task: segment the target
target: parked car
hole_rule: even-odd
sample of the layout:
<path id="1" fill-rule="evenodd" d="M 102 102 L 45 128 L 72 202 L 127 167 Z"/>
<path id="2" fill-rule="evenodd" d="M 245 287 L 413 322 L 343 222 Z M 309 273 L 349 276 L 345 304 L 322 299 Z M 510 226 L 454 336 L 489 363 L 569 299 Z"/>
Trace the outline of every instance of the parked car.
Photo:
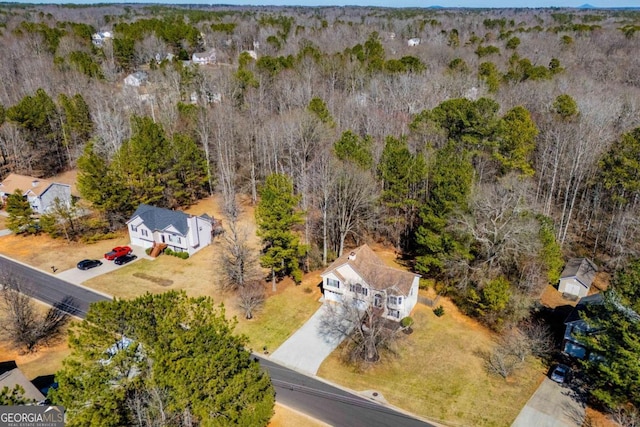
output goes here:
<path id="1" fill-rule="evenodd" d="M 563 364 L 558 364 L 552 371 L 550 376 L 551 380 L 560 384 L 563 384 L 568 382 L 570 378 L 571 373 L 571 369 L 567 366 Z"/>
<path id="2" fill-rule="evenodd" d="M 118 256 L 120 257 L 115 258 L 114 263 L 117 265 L 123 265 L 128 263 L 138 258 L 136 257 L 138 256 L 131 254 L 127 254 L 129 255 Z"/>
<path id="3" fill-rule="evenodd" d="M 86 270 L 97 267 L 101 265 L 102 265 L 102 261 L 98 260 L 88 259 L 86 259 L 81 261 L 77 264 L 77 268 L 81 270 Z"/>
<path id="4" fill-rule="evenodd" d="M 104 258 L 108 260 L 113 260 L 117 258 L 118 257 L 130 254 L 133 250 L 128 246 L 117 246 L 119 247 L 115 247 L 109 252 L 105 253 Z"/>

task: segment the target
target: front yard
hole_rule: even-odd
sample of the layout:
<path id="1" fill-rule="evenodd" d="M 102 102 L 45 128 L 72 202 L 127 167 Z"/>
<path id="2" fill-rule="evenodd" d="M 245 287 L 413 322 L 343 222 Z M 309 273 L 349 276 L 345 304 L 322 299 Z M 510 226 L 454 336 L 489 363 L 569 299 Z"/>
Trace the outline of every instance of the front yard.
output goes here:
<path id="1" fill-rule="evenodd" d="M 359 372 L 345 365 L 340 359 L 340 349 L 334 352 L 321 366 L 317 375 L 355 390 L 375 390 L 381 393 L 389 403 L 430 419 L 453 425 L 478 426 L 509 426 L 544 377 L 544 369 L 536 360 L 530 360 L 508 380 L 488 374 L 484 367 L 483 355 L 493 347 L 492 335 L 481 325 L 458 312 L 453 304 L 443 298 L 442 303 L 445 309 L 445 315 L 437 318 L 430 308 L 420 303 L 416 306 L 413 316 L 415 321 L 413 334 L 403 337 L 396 356 L 388 355 L 377 365 L 363 372 Z"/>

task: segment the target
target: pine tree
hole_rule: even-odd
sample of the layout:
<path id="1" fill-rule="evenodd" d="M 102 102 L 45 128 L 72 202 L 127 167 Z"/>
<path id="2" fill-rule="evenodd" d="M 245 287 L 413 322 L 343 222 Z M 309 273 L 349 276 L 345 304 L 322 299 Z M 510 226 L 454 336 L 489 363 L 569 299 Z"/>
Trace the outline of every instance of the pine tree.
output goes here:
<path id="1" fill-rule="evenodd" d="M 33 217 L 33 211 L 27 198 L 22 195 L 22 190 L 16 189 L 14 193 L 10 194 L 7 198 L 6 205 L 6 210 L 9 216 L 8 218 L 7 225 L 8 229 L 16 233 L 37 233 L 36 223 Z"/>
<path id="2" fill-rule="evenodd" d="M 378 167 L 378 175 L 383 184 L 383 191 L 380 199 L 387 210 L 386 219 L 393 231 L 393 239 L 399 250 L 400 240 L 408 241 L 400 238 L 406 233 L 413 222 L 417 208 L 424 196 L 424 186 L 427 171 L 424 159 L 421 154 L 413 155 L 409 150 L 406 140 L 387 136 L 386 143 Z"/>
<path id="3" fill-rule="evenodd" d="M 452 212 L 465 209 L 473 178 L 473 168 L 465 152 L 456 150 L 454 142 L 450 142 L 437 152 L 435 162 L 429 173 L 429 194 L 428 199 L 420 211 L 421 224 L 416 232 L 416 239 L 418 256 L 416 260 L 416 270 L 423 274 L 441 275 L 445 266 L 446 261 L 458 257 L 469 257 L 468 252 L 463 244 L 452 234 L 447 229 L 448 219 Z"/>
<path id="4" fill-rule="evenodd" d="M 293 227 L 303 222 L 302 214 L 296 209 L 301 197 L 294 194 L 292 179 L 284 174 L 270 174 L 259 190 L 260 200 L 255 212 L 258 228 L 257 235 L 262 238 L 263 246 L 260 262 L 263 267 L 271 269 L 271 278 L 274 292 L 276 288 L 276 279 L 285 275 L 290 275 L 297 284 L 302 280 L 302 272 L 300 268 L 300 258 L 304 256 L 307 248 L 299 243 L 299 239 L 294 231 Z"/>
<path id="5" fill-rule="evenodd" d="M 55 375 L 60 387 L 50 393 L 53 403 L 65 406 L 68 426 L 113 426 L 132 425 L 139 419 L 149 420 L 149 425 L 216 425 L 265 426 L 273 414 L 274 392 L 269 376 L 263 372 L 245 348 L 246 339 L 234 334 L 234 324 L 225 317 L 224 308 L 214 306 L 210 298 L 188 298 L 184 292 L 171 292 L 157 295 L 146 295 L 129 301 L 117 300 L 91 305 L 85 321 L 73 327 L 70 337 L 71 355 L 64 360 L 62 369 Z"/>

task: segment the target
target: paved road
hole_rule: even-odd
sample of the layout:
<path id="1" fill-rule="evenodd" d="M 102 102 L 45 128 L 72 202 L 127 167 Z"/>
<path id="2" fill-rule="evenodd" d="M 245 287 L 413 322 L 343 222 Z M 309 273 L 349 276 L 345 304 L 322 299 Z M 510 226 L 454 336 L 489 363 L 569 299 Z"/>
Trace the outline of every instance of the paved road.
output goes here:
<path id="1" fill-rule="evenodd" d="M 277 393 L 276 401 L 334 426 L 367 427 L 385 427 L 390 426 L 399 427 L 432 426 L 405 414 L 379 404 L 369 399 L 353 394 L 324 382 L 261 358 L 261 364 L 270 374 Z M 49 304 L 61 303 L 71 297 L 72 301 L 67 301 L 66 309 L 81 318 L 85 317 L 90 303 L 109 299 L 107 297 L 87 289 L 62 280 L 54 276 L 17 262 L 0 255 L 0 272 L 12 274 L 20 280 L 21 289 L 24 293 Z"/>
<path id="2" fill-rule="evenodd" d="M 390 426 L 397 427 L 432 426 L 432 425 L 377 403 L 369 399 L 353 394 L 324 382 L 292 370 L 263 358 L 259 358 L 262 366 L 269 372 L 276 390 L 276 401 L 334 426 L 365 427 L 386 427 Z"/>
<path id="3" fill-rule="evenodd" d="M 575 394 L 569 387 L 560 385 L 552 381 L 548 378 L 545 378 L 513 423 L 511 427 L 527 427 L 531 426 L 542 427 L 578 427 L 582 426 L 585 415 L 585 405 L 577 400 Z"/>
<path id="4" fill-rule="evenodd" d="M 325 315 L 325 305 L 322 305 L 314 314 L 311 318 L 286 341 L 273 352 L 270 359 L 274 360 L 290 367 L 315 375 L 321 364 L 336 348 L 343 341 L 344 337 L 330 336 L 321 333 L 320 325 L 322 317 Z"/>
<path id="5" fill-rule="evenodd" d="M 110 300 L 110 298 L 88 289 L 71 284 L 52 275 L 14 261 L 0 255 L 0 272 L 3 274 L 8 274 L 12 275 L 18 279 L 22 292 L 34 298 L 51 305 L 59 305 L 61 309 L 79 317 L 84 318 L 88 310 L 90 303 L 99 301 Z"/>

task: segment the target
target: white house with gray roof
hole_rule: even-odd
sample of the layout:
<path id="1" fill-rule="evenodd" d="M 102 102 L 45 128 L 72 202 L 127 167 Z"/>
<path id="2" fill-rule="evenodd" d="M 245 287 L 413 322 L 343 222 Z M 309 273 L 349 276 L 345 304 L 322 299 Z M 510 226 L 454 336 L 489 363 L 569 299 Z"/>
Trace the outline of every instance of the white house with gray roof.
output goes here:
<path id="1" fill-rule="evenodd" d="M 321 274 L 323 293 L 326 302 L 341 302 L 344 296 L 350 298 L 363 309 L 373 306 L 374 310 L 378 310 L 387 319 L 398 321 L 409 315 L 417 302 L 420 275 L 387 266 L 373 251 L 369 246 L 365 244 L 343 255 L 337 259 Z"/>
<path id="2" fill-rule="evenodd" d="M 598 268 L 592 261 L 587 258 L 573 258 L 568 261 L 561 275 L 558 286 L 558 290 L 566 296 L 576 298 L 581 298 L 587 296 L 590 288 L 595 278 Z"/>
<path id="3" fill-rule="evenodd" d="M 213 219 L 206 214 L 197 216 L 178 211 L 141 204 L 127 222 L 128 230 L 132 245 L 150 248 L 155 244 L 165 244 L 171 249 L 178 252 L 188 252 L 190 256 L 206 246 L 210 245 L 212 241 Z"/>

